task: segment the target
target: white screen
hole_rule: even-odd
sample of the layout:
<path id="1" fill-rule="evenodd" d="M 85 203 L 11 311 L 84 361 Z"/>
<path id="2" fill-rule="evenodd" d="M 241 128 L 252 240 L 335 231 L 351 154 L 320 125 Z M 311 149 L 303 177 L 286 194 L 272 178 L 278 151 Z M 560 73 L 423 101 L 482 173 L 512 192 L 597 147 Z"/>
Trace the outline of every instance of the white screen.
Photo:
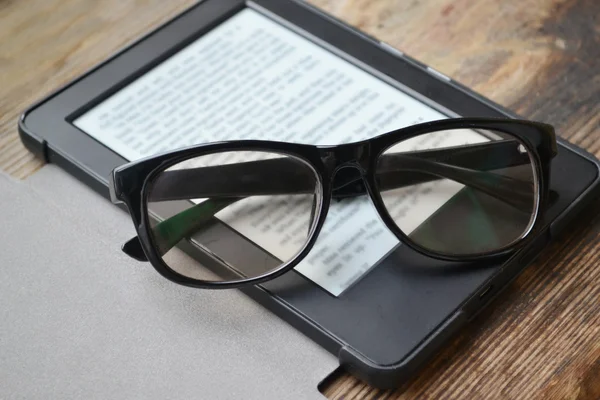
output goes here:
<path id="1" fill-rule="evenodd" d="M 307 39 L 253 10 L 245 9 L 214 29 L 74 121 L 76 126 L 125 158 L 131 161 L 162 152 L 196 144 L 235 139 L 257 139 L 319 144 L 337 144 L 356 141 L 420 122 L 446 118 L 446 116 Z M 338 295 L 354 283 L 398 245 L 398 240 L 380 221 L 374 208 L 366 198 L 342 207 L 333 202 L 320 239 L 307 258 L 295 269 L 334 295 Z M 244 220 L 229 221 L 224 211 L 216 215 L 236 230 L 273 254 L 279 253 L 273 242 L 273 233 L 261 227 L 253 227 Z M 443 202 L 434 204 L 419 204 L 419 213 L 410 213 L 416 227 L 441 206 Z M 459 189 L 446 188 L 447 200 Z"/>

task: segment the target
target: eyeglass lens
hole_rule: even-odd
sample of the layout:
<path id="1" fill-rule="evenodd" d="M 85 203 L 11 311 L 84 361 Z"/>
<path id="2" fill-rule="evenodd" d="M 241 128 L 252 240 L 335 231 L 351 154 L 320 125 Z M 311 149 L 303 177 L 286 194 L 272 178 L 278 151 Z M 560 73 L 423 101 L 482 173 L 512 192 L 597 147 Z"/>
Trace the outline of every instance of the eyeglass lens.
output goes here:
<path id="1" fill-rule="evenodd" d="M 291 156 L 265 151 L 226 151 L 192 158 L 173 165 L 155 177 L 147 194 L 148 211 L 161 215 L 163 219 L 152 218 L 151 239 L 166 265 L 179 274 L 198 280 L 214 282 L 253 278 L 276 270 L 295 258 L 307 243 L 316 218 L 315 213 L 321 203 L 321 189 L 316 173 L 308 163 Z M 220 261 L 219 265 L 193 262 L 180 248 L 189 250 L 195 246 Z"/>
<path id="2" fill-rule="evenodd" d="M 486 130 L 456 129 L 423 134 L 392 146 L 383 152 L 378 160 L 375 174 L 379 192 L 389 215 L 399 229 L 418 245 L 427 250 L 441 255 L 466 256 L 497 251 L 510 245 L 526 234 L 533 224 L 538 202 L 538 187 L 533 160 L 527 149 L 514 137 L 506 133 Z"/>

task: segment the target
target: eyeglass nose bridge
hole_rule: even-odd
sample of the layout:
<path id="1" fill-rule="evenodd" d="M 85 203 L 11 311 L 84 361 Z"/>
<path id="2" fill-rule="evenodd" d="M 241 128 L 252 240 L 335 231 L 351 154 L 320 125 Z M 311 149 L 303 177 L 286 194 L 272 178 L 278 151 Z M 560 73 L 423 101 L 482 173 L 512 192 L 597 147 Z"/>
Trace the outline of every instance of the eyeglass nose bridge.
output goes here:
<path id="1" fill-rule="evenodd" d="M 331 184 L 331 188 L 333 197 L 339 200 L 348 197 L 354 197 L 368 194 L 366 178 L 369 162 L 370 147 L 368 142 L 358 142 L 333 146 L 326 146 L 320 147 L 321 152 L 321 156 L 326 167 Z"/>
<path id="2" fill-rule="evenodd" d="M 370 143 L 365 141 L 364 142 L 360 142 L 331 146 L 324 146 L 320 147 L 321 152 L 321 157 L 332 178 L 343 168 L 351 168 L 356 169 L 360 172 L 361 176 L 365 175 L 367 170 L 370 156 Z"/>

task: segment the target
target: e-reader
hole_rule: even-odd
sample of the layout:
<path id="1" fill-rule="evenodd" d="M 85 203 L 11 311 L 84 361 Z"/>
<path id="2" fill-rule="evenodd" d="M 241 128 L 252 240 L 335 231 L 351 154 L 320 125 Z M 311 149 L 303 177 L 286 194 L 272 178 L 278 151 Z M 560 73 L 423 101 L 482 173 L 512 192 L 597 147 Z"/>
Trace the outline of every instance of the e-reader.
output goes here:
<path id="1" fill-rule="evenodd" d="M 108 198 L 107 179 L 113 167 L 161 152 L 200 143 L 236 139 L 264 139 L 320 144 L 337 144 L 359 140 L 416 123 L 460 116 L 514 118 L 513 114 L 418 61 L 304 3 L 290 0 L 207 0 L 197 4 L 27 110 L 18 124 L 24 145 L 47 161 L 57 164 Z M 598 191 L 598 159 L 560 139 L 558 155 L 553 161 L 551 188 L 553 195 L 552 205 L 543 218 L 544 228 L 527 247 L 502 260 L 465 265 L 430 259 L 404 246 L 378 222 L 373 208 L 367 202 L 349 215 L 335 215 L 328 222 L 338 235 L 349 235 L 344 262 L 330 262 L 327 244 L 313 250 L 313 256 L 293 271 L 263 285 L 246 288 L 244 292 L 339 357 L 340 365 L 379 388 L 396 386 L 422 366 L 444 343 L 524 269 Z M 257 237 L 261 232 L 241 231 L 241 235 Z M 355 238 L 347 232 L 363 232 Z M 226 245 L 237 248 L 234 239 Z"/>

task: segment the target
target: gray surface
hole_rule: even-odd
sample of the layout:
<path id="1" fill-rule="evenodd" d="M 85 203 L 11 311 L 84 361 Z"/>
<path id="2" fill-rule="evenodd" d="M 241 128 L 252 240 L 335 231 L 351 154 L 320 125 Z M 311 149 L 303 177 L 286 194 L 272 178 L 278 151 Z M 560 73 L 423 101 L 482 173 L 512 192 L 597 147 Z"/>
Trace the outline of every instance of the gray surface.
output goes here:
<path id="1" fill-rule="evenodd" d="M 237 291 L 208 291 L 181 287 L 161 278 L 149 265 L 128 259 L 119 249 L 123 241 L 132 235 L 133 227 L 127 215 L 57 168 L 48 165 L 31 178 L 28 183 L 16 183 L 0 174 L 0 209 L 2 213 L 0 266 L 0 398 L 55 399 L 85 398 L 120 399 L 144 398 L 247 399 L 320 399 L 316 385 L 337 366 L 337 360 L 308 339 Z"/>

